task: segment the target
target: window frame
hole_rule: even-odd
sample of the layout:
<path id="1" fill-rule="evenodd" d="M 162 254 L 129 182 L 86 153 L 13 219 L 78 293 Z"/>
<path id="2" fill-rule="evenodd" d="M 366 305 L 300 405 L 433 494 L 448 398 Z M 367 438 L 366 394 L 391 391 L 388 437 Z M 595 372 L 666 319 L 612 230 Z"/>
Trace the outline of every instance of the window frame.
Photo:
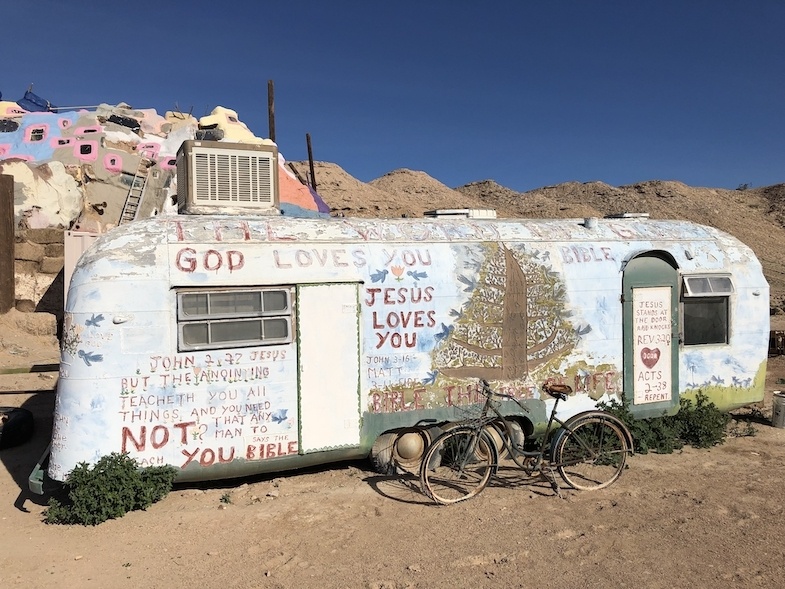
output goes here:
<path id="1" fill-rule="evenodd" d="M 680 312 L 681 338 L 683 346 L 729 345 L 731 337 L 731 300 L 735 293 L 735 288 L 731 274 L 725 273 L 707 273 L 703 274 L 686 274 L 681 276 L 680 301 Z M 715 314 L 717 319 L 720 319 L 724 338 L 715 338 L 708 341 L 706 337 L 693 341 L 693 329 L 701 329 L 699 325 L 688 325 L 688 317 L 693 318 L 695 314 L 686 313 L 686 307 L 693 305 L 706 305 L 706 310 Z M 712 333 L 709 329 L 704 333 Z M 712 308 L 707 307 L 712 304 Z"/>
<path id="2" fill-rule="evenodd" d="M 295 298 L 294 287 L 290 285 L 279 286 L 223 288 L 219 287 L 207 288 L 184 288 L 175 290 L 176 306 L 177 340 L 178 351 L 184 352 L 288 344 L 294 340 L 295 312 L 294 306 Z M 260 308 L 234 312 L 220 311 L 211 312 L 210 297 L 214 295 L 224 295 L 228 293 L 258 293 Z M 213 341 L 212 326 L 231 322 L 258 323 L 261 332 L 260 338 Z M 183 302 L 184 298 L 193 295 L 206 295 L 207 311 L 202 313 L 188 313 Z M 187 343 L 184 328 L 196 325 L 207 325 L 206 343 Z M 283 319 L 286 325 L 286 336 L 264 338 L 264 322 L 272 320 L 279 321 Z M 285 309 L 264 310 L 265 292 L 279 292 L 285 295 Z"/>
<path id="3" fill-rule="evenodd" d="M 49 124 L 32 124 L 25 128 L 25 136 L 24 141 L 27 143 L 38 143 L 46 141 L 49 136 Z"/>

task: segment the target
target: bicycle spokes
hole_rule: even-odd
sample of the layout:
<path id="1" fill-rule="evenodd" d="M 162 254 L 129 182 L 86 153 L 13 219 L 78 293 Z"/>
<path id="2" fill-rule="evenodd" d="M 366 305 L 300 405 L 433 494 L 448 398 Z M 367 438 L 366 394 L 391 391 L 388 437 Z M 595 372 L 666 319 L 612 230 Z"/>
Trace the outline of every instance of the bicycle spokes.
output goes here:
<path id="1" fill-rule="evenodd" d="M 593 490 L 603 488 L 614 482 L 621 475 L 629 449 L 624 435 L 618 425 L 601 417 L 590 417 L 578 421 L 558 440 L 554 452 L 554 460 L 561 476 L 573 488 L 584 490 Z"/>
<path id="2" fill-rule="evenodd" d="M 450 430 L 435 440 L 426 454 L 421 472 L 422 487 L 431 498 L 442 504 L 453 503 L 467 499 L 479 493 L 488 483 L 496 462 L 496 451 L 487 435 L 477 430 L 468 428 Z"/>

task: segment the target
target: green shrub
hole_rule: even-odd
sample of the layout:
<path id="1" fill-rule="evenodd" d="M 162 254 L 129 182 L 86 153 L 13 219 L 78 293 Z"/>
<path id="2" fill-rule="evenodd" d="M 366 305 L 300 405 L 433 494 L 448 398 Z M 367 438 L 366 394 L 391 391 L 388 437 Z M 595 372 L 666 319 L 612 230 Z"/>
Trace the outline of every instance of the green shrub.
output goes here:
<path id="1" fill-rule="evenodd" d="M 67 497 L 63 502 L 55 498 L 50 499 L 48 507 L 44 514 L 46 523 L 55 524 L 69 524 L 96 525 L 110 519 L 118 518 L 130 511 L 146 508 L 166 496 L 171 489 L 178 470 L 170 466 L 139 468 L 138 463 L 126 454 L 113 453 L 103 457 L 92 467 L 83 462 L 77 465 L 70 474 L 63 490 Z"/>
<path id="2" fill-rule="evenodd" d="M 707 448 L 724 442 L 727 427 L 731 418 L 729 414 L 719 411 L 704 393 L 698 392 L 695 405 L 687 399 L 681 399 L 679 412 L 674 416 L 681 425 L 681 437 L 685 443 L 697 448 Z"/>
<path id="3" fill-rule="evenodd" d="M 727 432 L 727 426 L 731 419 L 729 415 L 720 411 L 702 392 L 698 392 L 694 403 L 689 399 L 681 398 L 679 411 L 675 414 L 645 419 L 636 419 L 630 411 L 628 399 L 624 398 L 622 403 L 601 404 L 601 408 L 618 417 L 627 424 L 633 436 L 635 451 L 641 453 L 655 452 L 660 453 L 671 453 L 687 444 L 697 448 L 706 448 L 723 443 Z"/>

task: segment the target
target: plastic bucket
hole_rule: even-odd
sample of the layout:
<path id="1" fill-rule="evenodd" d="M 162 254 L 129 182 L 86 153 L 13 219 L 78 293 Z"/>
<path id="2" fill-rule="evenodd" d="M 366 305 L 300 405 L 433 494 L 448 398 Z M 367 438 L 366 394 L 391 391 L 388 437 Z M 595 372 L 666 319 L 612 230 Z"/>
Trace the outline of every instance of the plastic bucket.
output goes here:
<path id="1" fill-rule="evenodd" d="M 785 428 L 785 395 L 780 391 L 773 391 L 772 427 Z"/>

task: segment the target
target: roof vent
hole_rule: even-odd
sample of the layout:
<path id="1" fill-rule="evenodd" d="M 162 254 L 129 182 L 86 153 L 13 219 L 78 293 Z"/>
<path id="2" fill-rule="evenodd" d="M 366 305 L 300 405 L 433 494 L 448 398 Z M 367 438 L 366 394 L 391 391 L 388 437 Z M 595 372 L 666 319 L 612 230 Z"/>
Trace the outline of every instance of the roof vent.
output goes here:
<path id="1" fill-rule="evenodd" d="M 610 214 L 605 216 L 605 218 L 612 219 L 649 219 L 649 213 L 637 213 L 623 212 L 625 213 Z"/>
<path id="2" fill-rule="evenodd" d="M 497 219 L 496 211 L 493 209 L 467 209 L 440 209 L 424 212 L 424 216 L 434 218 L 461 218 L 484 219 Z"/>

